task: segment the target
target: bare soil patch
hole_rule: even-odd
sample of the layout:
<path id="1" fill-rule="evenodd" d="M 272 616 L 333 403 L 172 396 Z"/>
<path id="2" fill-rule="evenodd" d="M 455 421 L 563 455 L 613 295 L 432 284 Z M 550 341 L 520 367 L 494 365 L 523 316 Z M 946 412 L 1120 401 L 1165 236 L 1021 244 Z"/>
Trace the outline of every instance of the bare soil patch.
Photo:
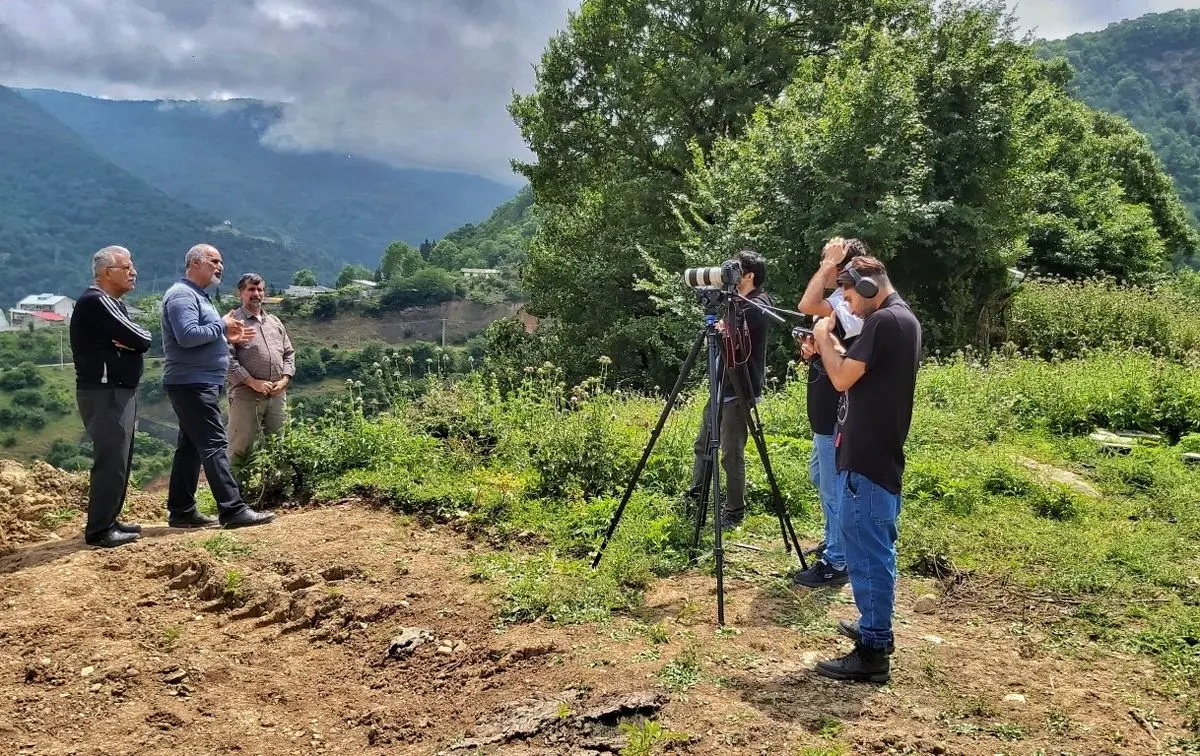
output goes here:
<path id="1" fill-rule="evenodd" d="M 60 539 L 25 545 L 0 556 L 0 740 L 4 753 L 75 756 L 131 754 L 618 754 L 629 738 L 621 726 L 652 717 L 681 738 L 655 751 L 694 754 L 792 754 L 837 744 L 854 754 L 1157 753 L 1169 738 L 1186 734 L 1173 703 L 1153 693 L 1157 670 L 1145 659 L 1054 643 L 1034 616 L 1027 624 L 969 601 L 935 602 L 928 614 L 911 611 L 918 597 L 936 587 L 933 582 L 905 581 L 899 601 L 893 680 L 888 686 L 841 684 L 814 676 L 812 663 L 850 648 L 833 630 L 836 617 L 855 617 L 848 590 L 815 594 L 789 588 L 749 551 L 731 551 L 730 561 L 742 568 L 727 580 L 727 628 L 715 628 L 715 580 L 696 572 L 655 582 L 638 612 L 606 623 L 565 627 L 539 622 L 502 627 L 489 585 L 471 581 L 466 557 L 486 547 L 445 526 L 422 528 L 375 509 L 348 504 L 287 512 L 273 525 L 244 531 L 179 532 L 148 524 L 141 542 L 112 551 L 85 550 L 69 524 Z"/>

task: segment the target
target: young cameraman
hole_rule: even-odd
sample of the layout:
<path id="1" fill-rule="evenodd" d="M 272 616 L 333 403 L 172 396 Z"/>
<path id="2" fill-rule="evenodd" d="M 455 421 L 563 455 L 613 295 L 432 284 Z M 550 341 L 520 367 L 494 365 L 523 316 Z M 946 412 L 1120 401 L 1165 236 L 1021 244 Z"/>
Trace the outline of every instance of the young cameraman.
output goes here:
<path id="1" fill-rule="evenodd" d="M 747 441 L 750 405 L 739 398 L 730 371 L 737 370 L 743 390 L 749 393 L 751 403 L 757 403 L 762 393 L 765 372 L 767 336 L 769 319 L 753 306 L 732 298 L 730 304 L 740 312 L 741 325 L 734 334 L 725 333 L 722 325 L 723 349 L 718 362 L 725 367 L 722 385 L 723 405 L 719 413 L 721 457 L 726 492 L 722 518 L 724 523 L 732 527 L 740 525 L 745 516 L 745 448 Z M 768 307 L 772 306 L 772 300 L 762 288 L 766 278 L 766 263 L 761 255 L 748 250 L 737 253 L 742 275 L 736 287 L 737 294 Z M 710 403 L 706 402 L 701 426 L 694 445 L 694 464 L 692 484 L 688 494 L 697 501 L 706 487 L 711 487 L 708 477 L 710 421 Z M 733 351 L 731 364 L 725 364 L 730 345 Z M 748 373 L 749 386 L 744 385 Z"/>
<path id="2" fill-rule="evenodd" d="M 916 380 L 921 351 L 921 324 L 892 287 L 883 264 L 871 256 L 853 258 L 837 279 L 854 314 L 865 319 L 860 334 L 851 347 L 845 351 L 833 333 L 837 315 L 821 320 L 814 328 L 814 338 L 833 387 L 844 393 L 838 407 L 835 441 L 840 494 L 841 521 L 849 575 L 860 616 L 859 622 L 840 621 L 838 631 L 856 641 L 854 650 L 842 658 L 817 663 L 817 673 L 830 678 L 856 681 L 887 682 L 890 674 L 889 655 L 893 647 L 892 617 L 897 573 L 896 552 L 903 472 L 905 467 L 904 446 L 911 422 Z"/>
<path id="3" fill-rule="evenodd" d="M 835 461 L 834 430 L 840 393 L 833 386 L 816 351 L 816 345 L 809 337 L 801 347 L 802 357 L 808 361 L 807 382 L 807 414 L 813 434 L 813 448 L 810 460 L 810 478 L 818 493 L 824 517 L 824 539 L 817 558 L 806 571 L 797 574 L 793 579 L 797 585 L 814 588 L 846 585 L 849 580 L 845 560 L 839 504 L 838 476 Z M 836 313 L 835 335 L 848 348 L 862 328 L 862 319 L 853 314 L 836 279 L 850 259 L 868 254 L 867 245 L 860 240 L 835 237 L 825 245 L 819 267 L 810 280 L 797 307 L 799 312 L 825 319 Z"/>

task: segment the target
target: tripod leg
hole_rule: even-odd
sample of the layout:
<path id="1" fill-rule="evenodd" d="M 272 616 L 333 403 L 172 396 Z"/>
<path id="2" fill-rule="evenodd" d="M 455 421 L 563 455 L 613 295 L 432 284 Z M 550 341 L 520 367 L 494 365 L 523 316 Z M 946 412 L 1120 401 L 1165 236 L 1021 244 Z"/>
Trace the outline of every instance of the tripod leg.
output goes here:
<path id="1" fill-rule="evenodd" d="M 753 419 L 751 423 L 750 432 L 754 439 L 770 486 L 777 513 L 786 550 L 790 552 L 794 549 L 800 561 L 802 569 L 807 570 L 808 566 L 805 557 L 779 489 L 770 461 L 759 415 L 756 406 L 752 410 Z"/>
<path id="2" fill-rule="evenodd" d="M 768 480 L 786 551 L 790 552 L 794 549 L 800 560 L 802 569 L 807 569 L 807 563 L 787 511 L 771 465 L 763 433 L 761 419 L 756 405 L 752 404 L 746 399 L 749 393 L 745 390 L 749 383 L 748 368 L 743 364 L 731 374 L 736 392 L 746 408 L 746 417 L 749 433 L 753 438 Z"/>
<path id="3" fill-rule="evenodd" d="M 717 621 L 720 626 L 724 626 L 724 583 L 723 579 L 724 553 L 722 539 L 722 505 L 720 495 L 720 476 L 719 467 L 721 411 L 723 407 L 723 386 L 724 368 L 719 357 L 719 344 L 715 321 L 711 321 L 708 335 L 709 343 L 710 423 L 710 461 L 712 489 L 714 540 L 714 556 L 716 572 L 717 608 Z"/>
<path id="4" fill-rule="evenodd" d="M 592 563 L 593 570 L 599 565 L 604 552 L 616 529 L 646 463 L 685 382 L 688 374 L 692 368 L 705 341 L 705 332 L 701 331 L 695 340 L 664 406 L 657 423 L 634 471 Z"/>

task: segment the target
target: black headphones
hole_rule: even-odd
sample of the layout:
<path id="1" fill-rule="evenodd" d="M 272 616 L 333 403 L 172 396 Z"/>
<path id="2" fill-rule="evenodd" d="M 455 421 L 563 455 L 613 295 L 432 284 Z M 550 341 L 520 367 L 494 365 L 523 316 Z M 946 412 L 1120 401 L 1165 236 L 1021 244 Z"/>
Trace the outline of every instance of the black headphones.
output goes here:
<path id="1" fill-rule="evenodd" d="M 861 296 L 868 299 L 874 298 L 879 292 L 879 287 L 877 283 L 873 278 L 861 276 L 855 268 L 848 266 L 843 271 L 852 281 L 856 292 Z"/>

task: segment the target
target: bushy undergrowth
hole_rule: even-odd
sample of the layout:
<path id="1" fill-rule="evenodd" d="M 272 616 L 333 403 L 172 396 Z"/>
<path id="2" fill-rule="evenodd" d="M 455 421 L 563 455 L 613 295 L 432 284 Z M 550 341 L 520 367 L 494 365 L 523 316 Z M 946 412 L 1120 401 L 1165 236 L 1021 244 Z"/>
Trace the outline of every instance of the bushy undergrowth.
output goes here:
<path id="1" fill-rule="evenodd" d="M 1026 283 L 1016 294 L 1007 314 L 1006 338 L 1019 349 L 1044 359 L 1077 357 L 1086 351 L 1096 349 L 1140 349 L 1159 356 L 1179 358 L 1200 353 L 1200 320 L 1195 314 L 1200 311 L 1200 275 L 1187 270 L 1155 287 L 1128 287 L 1104 280 L 1086 281 L 1044 280 Z"/>
<path id="2" fill-rule="evenodd" d="M 1200 468 L 1184 463 L 1181 452 L 1200 450 L 1200 372 L 1193 364 L 1120 348 L 1052 362 L 996 354 L 985 362 L 966 354 L 927 363 L 920 374 L 906 470 L 900 546 L 902 568 L 913 574 L 931 575 L 930 564 L 988 577 L 1046 596 L 1074 596 L 1091 608 L 1064 621 L 1092 637 L 1158 655 L 1188 683 L 1200 680 L 1200 661 L 1169 639 L 1200 624 L 1200 587 L 1193 578 L 1200 560 Z M 482 372 L 452 386 L 433 382 L 416 398 L 389 394 L 389 410 L 372 418 L 363 413 L 362 388 L 354 386 L 325 419 L 291 424 L 284 438 L 266 444 L 249 467 L 252 488 L 276 499 L 363 497 L 416 516 L 451 520 L 501 548 L 474 560 L 472 574 L 495 585 L 506 622 L 543 617 L 565 622 L 599 619 L 632 605 L 653 577 L 684 569 L 692 529 L 681 494 L 690 481 L 693 442 L 704 397 L 696 390 L 672 412 L 598 571 L 589 565 L 661 410 L 661 400 L 606 390 L 604 372 L 576 387 L 565 386 L 555 366 L 530 367 L 523 382 L 506 395 Z M 774 471 L 795 526 L 812 541 L 819 537 L 819 505 L 808 475 L 810 444 L 803 373 L 794 373 L 761 406 Z M 767 480 L 753 445 L 749 447 L 747 496 L 750 532 L 776 533 Z M 1087 436 L 1098 427 L 1162 434 L 1161 442 L 1113 455 Z"/>

